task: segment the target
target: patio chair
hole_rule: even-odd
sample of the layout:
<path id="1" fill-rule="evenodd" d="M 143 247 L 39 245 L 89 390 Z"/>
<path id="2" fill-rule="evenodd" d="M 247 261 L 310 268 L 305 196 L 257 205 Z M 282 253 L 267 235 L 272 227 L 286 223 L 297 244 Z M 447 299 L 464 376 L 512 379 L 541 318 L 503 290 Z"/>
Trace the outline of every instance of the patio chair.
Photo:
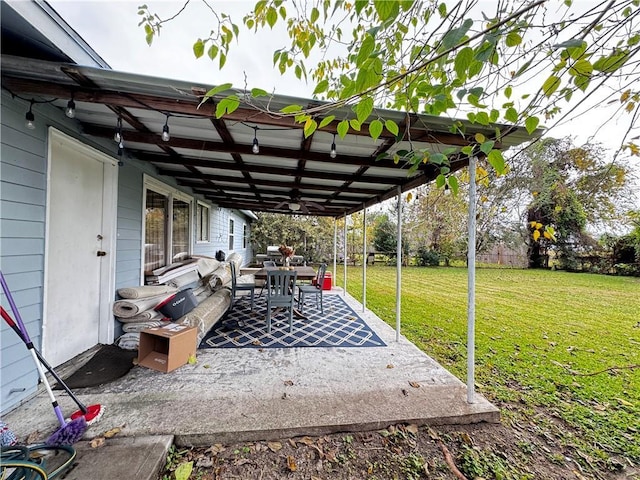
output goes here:
<path id="1" fill-rule="evenodd" d="M 231 296 L 231 300 L 230 311 L 233 307 L 235 302 L 236 296 L 238 292 L 250 292 L 251 310 L 252 312 L 254 308 L 255 283 L 247 283 L 241 282 L 240 284 L 237 280 L 237 275 L 236 266 L 234 262 L 229 263 L 231 270 L 232 283 Z"/>
<path id="2" fill-rule="evenodd" d="M 275 261 L 265 260 L 267 261 L 263 261 L 263 268 L 272 267 L 277 267 L 277 265 Z M 262 295 L 266 285 L 268 284 L 266 280 L 262 281 L 262 282 L 260 291 L 258 295 L 260 298 Z"/>
<path id="3" fill-rule="evenodd" d="M 292 332 L 294 307 L 294 289 L 297 276 L 297 272 L 288 270 L 286 271 L 275 270 L 267 272 L 267 285 L 269 286 L 267 290 L 267 311 L 266 315 L 267 331 L 269 334 L 271 331 L 271 320 L 272 308 L 277 307 L 288 309 L 289 315 L 289 332 Z"/>
<path id="4" fill-rule="evenodd" d="M 326 273 L 327 263 L 322 263 L 319 268 L 314 282 L 310 285 L 302 285 L 298 286 L 298 309 L 302 312 L 306 295 L 315 295 L 315 300 L 316 308 L 320 307 L 320 311 L 323 315 L 323 292 L 324 278 Z"/>

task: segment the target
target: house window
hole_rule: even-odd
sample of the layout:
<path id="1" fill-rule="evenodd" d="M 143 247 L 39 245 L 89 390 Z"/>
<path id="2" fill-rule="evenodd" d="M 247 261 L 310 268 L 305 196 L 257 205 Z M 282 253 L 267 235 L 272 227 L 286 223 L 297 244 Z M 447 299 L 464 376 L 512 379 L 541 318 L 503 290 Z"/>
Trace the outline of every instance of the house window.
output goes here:
<path id="1" fill-rule="evenodd" d="M 246 222 L 244 225 L 243 223 L 243 249 L 245 249 L 247 248 L 248 240 L 248 230 Z"/>
<path id="2" fill-rule="evenodd" d="M 196 225 L 197 233 L 196 240 L 199 242 L 209 242 L 210 238 L 210 211 L 209 207 L 199 202 L 198 202 L 197 206 L 196 221 Z"/>
<path id="3" fill-rule="evenodd" d="M 144 234 L 144 271 L 147 272 L 165 266 L 190 254 L 191 246 L 190 242 L 192 221 L 191 216 L 192 201 L 188 196 L 146 176 L 145 179 Z"/>
<path id="4" fill-rule="evenodd" d="M 228 246 L 228 250 L 233 252 L 234 248 L 234 219 L 229 219 L 229 229 Z"/>

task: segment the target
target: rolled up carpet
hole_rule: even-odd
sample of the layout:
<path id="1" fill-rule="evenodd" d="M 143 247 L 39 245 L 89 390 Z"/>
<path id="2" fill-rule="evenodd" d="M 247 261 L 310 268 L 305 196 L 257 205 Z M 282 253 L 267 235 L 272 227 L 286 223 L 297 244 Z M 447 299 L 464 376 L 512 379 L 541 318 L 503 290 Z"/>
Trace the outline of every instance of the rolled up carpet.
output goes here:
<path id="1" fill-rule="evenodd" d="M 149 309 L 151 310 L 146 310 L 138 314 L 131 317 L 116 317 L 116 319 L 123 323 L 131 323 L 151 321 L 157 321 L 162 320 L 166 317 L 159 312 L 153 309 Z"/>
<path id="2" fill-rule="evenodd" d="M 163 325 L 168 324 L 168 321 L 146 321 L 144 322 L 132 322 L 123 324 L 123 331 L 126 333 L 138 333 L 145 329 L 163 326 Z"/>
<path id="3" fill-rule="evenodd" d="M 128 287 L 118 289 L 117 294 L 123 299 L 136 299 L 152 297 L 164 294 L 170 294 L 175 293 L 179 290 L 176 287 L 168 285 L 160 285 L 156 286 L 148 285 L 144 285 L 144 286 Z"/>
<path id="4" fill-rule="evenodd" d="M 231 293 L 229 289 L 225 288 L 219 290 L 204 300 L 195 308 L 181 318 L 181 322 L 197 328 L 197 344 L 198 346 L 206 334 L 222 317 L 229 307 L 231 302 Z"/>
<path id="5" fill-rule="evenodd" d="M 152 309 L 161 302 L 170 297 L 172 295 L 165 294 L 156 296 L 138 299 L 125 299 L 114 302 L 113 309 L 113 313 L 116 317 L 129 318 L 139 315 L 143 312 Z"/>

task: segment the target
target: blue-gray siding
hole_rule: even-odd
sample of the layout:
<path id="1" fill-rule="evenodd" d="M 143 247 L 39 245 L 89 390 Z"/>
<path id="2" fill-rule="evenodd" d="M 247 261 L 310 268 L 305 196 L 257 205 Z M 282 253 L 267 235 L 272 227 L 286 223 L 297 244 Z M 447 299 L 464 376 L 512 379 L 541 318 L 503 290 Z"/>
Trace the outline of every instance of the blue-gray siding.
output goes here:
<path id="1" fill-rule="evenodd" d="M 29 107 L 28 102 L 12 98 L 3 90 L 1 107 L 0 194 L 0 268 L 5 276 L 29 333 L 37 348 L 41 348 L 44 256 L 45 249 L 47 134 L 47 126 L 53 126 L 110 155 L 115 155 L 115 145 L 107 140 L 96 142 L 81 136 L 75 122 L 66 118 L 61 111 L 49 105 L 36 104 L 33 109 L 36 120 L 36 130 L 27 130 L 24 125 L 25 114 Z M 191 195 L 191 191 L 176 186 L 175 180 L 156 176 L 148 165 L 125 156 L 124 163 L 119 172 L 117 208 L 117 232 L 115 288 L 137 285 L 141 283 L 144 172 Z M 0 413 L 10 410 L 36 391 L 38 378 L 35 366 L 25 347 L 14 332 L 2 322 L 0 348 L 1 360 Z M 221 209 L 207 202 L 210 208 L 210 242 L 196 243 L 194 230 L 192 241 L 193 254 L 215 256 L 216 251 L 221 250 L 228 254 L 228 220 L 232 217 L 235 221 L 234 251 L 243 255 L 245 264 L 252 262 L 253 254 L 249 244 L 243 249 L 243 224 L 250 225 L 250 220 L 241 211 Z M 2 304 L 7 310 L 9 306 L 3 295 Z"/>

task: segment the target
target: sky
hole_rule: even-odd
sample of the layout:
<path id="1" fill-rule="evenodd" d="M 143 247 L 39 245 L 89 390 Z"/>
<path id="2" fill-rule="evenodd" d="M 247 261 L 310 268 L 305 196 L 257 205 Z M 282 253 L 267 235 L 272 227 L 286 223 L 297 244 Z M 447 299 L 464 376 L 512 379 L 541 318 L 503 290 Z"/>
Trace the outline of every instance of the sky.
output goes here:
<path id="1" fill-rule="evenodd" d="M 138 16 L 138 7 L 145 1 L 119 0 L 111 1 L 101 0 L 48 0 L 48 2 L 95 51 L 115 70 L 180 80 L 209 85 L 232 83 L 235 88 L 249 88 L 258 87 L 270 92 L 311 99 L 314 86 L 300 81 L 292 74 L 281 75 L 272 65 L 273 50 L 287 46 L 289 42 L 284 32 L 259 31 L 257 37 L 241 29 L 241 44 L 232 49 L 226 66 L 221 70 L 207 57 L 196 59 L 192 52 L 192 46 L 199 36 L 208 36 L 212 23 L 212 12 L 201 2 L 193 1 L 178 17 L 165 25 L 151 46 L 147 46 L 143 28 L 138 25 L 142 17 Z M 555 137 L 572 136 L 577 146 L 590 140 L 593 135 L 596 141 L 611 149 L 617 148 L 628 125 L 622 121 L 611 121 L 601 128 L 602 119 L 606 113 L 592 106 L 576 119 L 554 128 L 550 133 Z M 255 1 L 223 1 L 211 0 L 207 2 L 220 11 L 229 13 L 236 24 L 242 25 L 242 16 L 252 9 Z M 173 16 L 184 5 L 182 1 L 152 0 L 147 3 L 152 11 L 164 19 Z M 631 161 L 631 167 L 640 174 L 640 160 L 635 156 Z M 580 0 L 586 6 L 592 0 Z"/>

